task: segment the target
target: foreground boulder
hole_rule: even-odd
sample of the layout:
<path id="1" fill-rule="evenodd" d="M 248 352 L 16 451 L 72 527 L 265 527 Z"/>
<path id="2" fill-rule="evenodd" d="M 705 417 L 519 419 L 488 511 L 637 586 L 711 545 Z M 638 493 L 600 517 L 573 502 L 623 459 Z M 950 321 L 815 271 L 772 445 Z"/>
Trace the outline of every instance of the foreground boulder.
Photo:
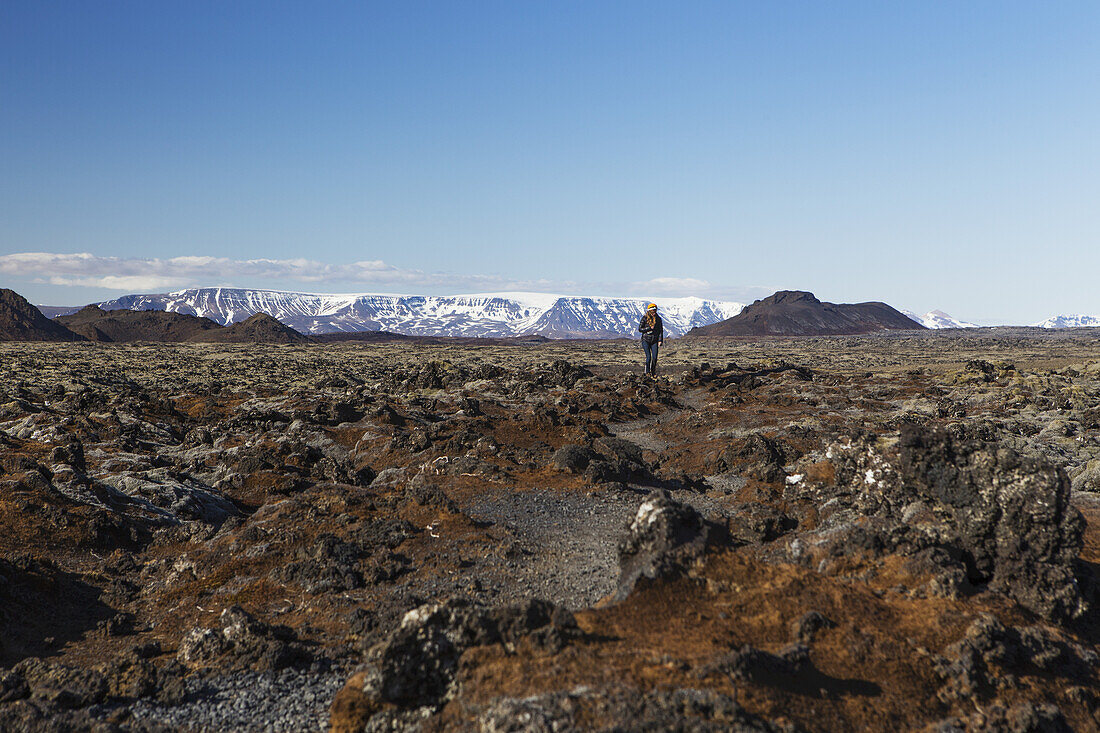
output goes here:
<path id="1" fill-rule="evenodd" d="M 905 425 L 892 445 L 868 435 L 828 448 L 828 471 L 819 465 L 808 470 L 827 478 L 793 484 L 787 496 L 812 500 L 820 507 L 822 519 L 813 556 L 857 552 L 899 553 L 915 557 L 941 572 L 937 581 L 947 593 L 966 585 L 1002 592 L 1033 612 L 1053 621 L 1079 618 L 1087 608 L 1072 567 L 1083 545 L 1084 519 L 1070 503 L 1071 486 L 1065 472 L 1041 457 L 1021 455 L 1006 447 L 980 438 L 962 428 L 952 431 Z"/>
<path id="2" fill-rule="evenodd" d="M 366 729 L 395 729 L 437 710 L 455 695 L 456 678 L 463 652 L 474 647 L 500 643 L 511 652 L 521 643 L 553 653 L 581 634 L 572 615 L 566 610 L 544 601 L 532 600 L 498 609 L 485 609 L 458 598 L 443 603 L 423 606 L 407 613 L 399 628 L 384 642 L 371 651 L 369 665 L 351 678 L 332 703 L 332 731 L 349 733 Z"/>
<path id="3" fill-rule="evenodd" d="M 651 579 L 672 577 L 684 571 L 693 561 L 702 556 L 708 547 L 723 543 L 727 536 L 720 528 L 708 522 L 692 507 L 675 501 L 663 493 L 656 493 L 641 504 L 619 548 L 620 576 L 614 598 L 615 602 L 623 600 L 629 595 L 638 579 L 643 577 Z"/>

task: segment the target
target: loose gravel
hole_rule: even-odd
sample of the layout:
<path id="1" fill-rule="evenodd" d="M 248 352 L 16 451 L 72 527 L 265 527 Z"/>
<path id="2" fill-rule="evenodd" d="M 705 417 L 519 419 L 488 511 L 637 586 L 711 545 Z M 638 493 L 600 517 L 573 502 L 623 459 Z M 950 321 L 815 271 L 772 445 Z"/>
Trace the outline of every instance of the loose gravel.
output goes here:
<path id="1" fill-rule="evenodd" d="M 148 700 L 140 700 L 132 705 L 129 711 L 135 721 L 157 723 L 178 729 L 207 733 L 230 731 L 245 733 L 290 733 L 298 731 L 322 731 L 327 729 L 331 702 L 347 678 L 345 670 L 322 673 L 287 669 L 276 673 L 242 673 L 218 677 L 211 680 L 189 680 L 187 700 L 179 706 L 164 706 Z"/>

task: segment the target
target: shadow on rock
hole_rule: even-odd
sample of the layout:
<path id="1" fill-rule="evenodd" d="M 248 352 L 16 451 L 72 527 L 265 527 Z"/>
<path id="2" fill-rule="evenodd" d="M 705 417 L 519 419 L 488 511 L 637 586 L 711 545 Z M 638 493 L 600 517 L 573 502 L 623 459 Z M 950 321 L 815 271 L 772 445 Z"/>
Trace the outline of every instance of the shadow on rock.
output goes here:
<path id="1" fill-rule="evenodd" d="M 100 600 L 102 591 L 80 579 L 77 575 L 65 572 L 47 560 L 37 560 L 25 556 L 11 560 L 0 559 L 0 659 L 6 664 L 12 664 L 26 657 L 47 657 L 55 653 L 68 642 L 79 640 L 87 633 L 108 622 L 119 614 Z"/>
<path id="2" fill-rule="evenodd" d="M 833 677 L 822 672 L 815 667 L 809 657 L 809 647 L 799 642 L 787 646 L 775 654 L 747 645 L 722 657 L 699 670 L 699 677 L 706 677 L 718 673 L 727 675 L 736 682 L 748 682 L 781 689 L 789 693 L 824 699 L 837 699 L 847 696 L 876 696 L 882 693 L 881 687 L 873 682 L 856 679 L 844 679 Z"/>

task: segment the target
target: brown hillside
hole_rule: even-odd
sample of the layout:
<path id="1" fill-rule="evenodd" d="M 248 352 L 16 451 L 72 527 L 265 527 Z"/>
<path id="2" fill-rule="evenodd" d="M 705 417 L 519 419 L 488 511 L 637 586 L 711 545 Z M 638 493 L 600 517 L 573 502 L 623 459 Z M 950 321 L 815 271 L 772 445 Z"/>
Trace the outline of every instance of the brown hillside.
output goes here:
<path id="1" fill-rule="evenodd" d="M 267 313 L 260 312 L 253 315 L 247 319 L 220 330 L 198 334 L 190 340 L 208 342 L 291 344 L 311 343 L 313 339 L 282 323 Z"/>
<path id="2" fill-rule="evenodd" d="M 0 341 L 81 341 L 83 337 L 56 323 L 47 318 L 33 305 L 13 290 L 0 288 Z"/>
<path id="3" fill-rule="evenodd" d="M 225 330 L 222 326 L 206 318 L 164 311 L 104 310 L 95 305 L 90 305 L 73 314 L 59 317 L 55 320 L 92 341 L 111 342 L 130 342 L 141 341 L 164 342 L 179 342 L 205 340 L 204 334 Z"/>
<path id="4" fill-rule="evenodd" d="M 95 305 L 90 305 L 73 314 L 59 317 L 55 320 L 90 340 L 105 342 L 205 342 L 293 344 L 310 343 L 311 339 L 288 327 L 266 313 L 258 313 L 244 321 L 225 327 L 209 319 L 190 315 L 156 310 L 140 311 L 122 309 L 106 311 Z"/>

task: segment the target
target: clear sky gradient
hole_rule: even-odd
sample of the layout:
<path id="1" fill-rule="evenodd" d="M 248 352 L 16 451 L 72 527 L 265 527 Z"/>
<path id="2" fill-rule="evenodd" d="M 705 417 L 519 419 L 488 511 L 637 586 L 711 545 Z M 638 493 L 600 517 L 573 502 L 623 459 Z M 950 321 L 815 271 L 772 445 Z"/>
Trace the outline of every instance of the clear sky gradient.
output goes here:
<path id="1" fill-rule="evenodd" d="M 39 303 L 70 304 L 191 285 L 230 285 L 308 290 L 437 293 L 522 289 L 613 295 L 698 295 L 749 301 L 779 288 L 811 290 L 827 301 L 879 300 L 921 311 L 937 308 L 978 323 L 1031 323 L 1057 313 L 1100 313 L 1100 4 L 1093 2 L 410 2 L 5 2 L 0 7 L 0 282 Z"/>

